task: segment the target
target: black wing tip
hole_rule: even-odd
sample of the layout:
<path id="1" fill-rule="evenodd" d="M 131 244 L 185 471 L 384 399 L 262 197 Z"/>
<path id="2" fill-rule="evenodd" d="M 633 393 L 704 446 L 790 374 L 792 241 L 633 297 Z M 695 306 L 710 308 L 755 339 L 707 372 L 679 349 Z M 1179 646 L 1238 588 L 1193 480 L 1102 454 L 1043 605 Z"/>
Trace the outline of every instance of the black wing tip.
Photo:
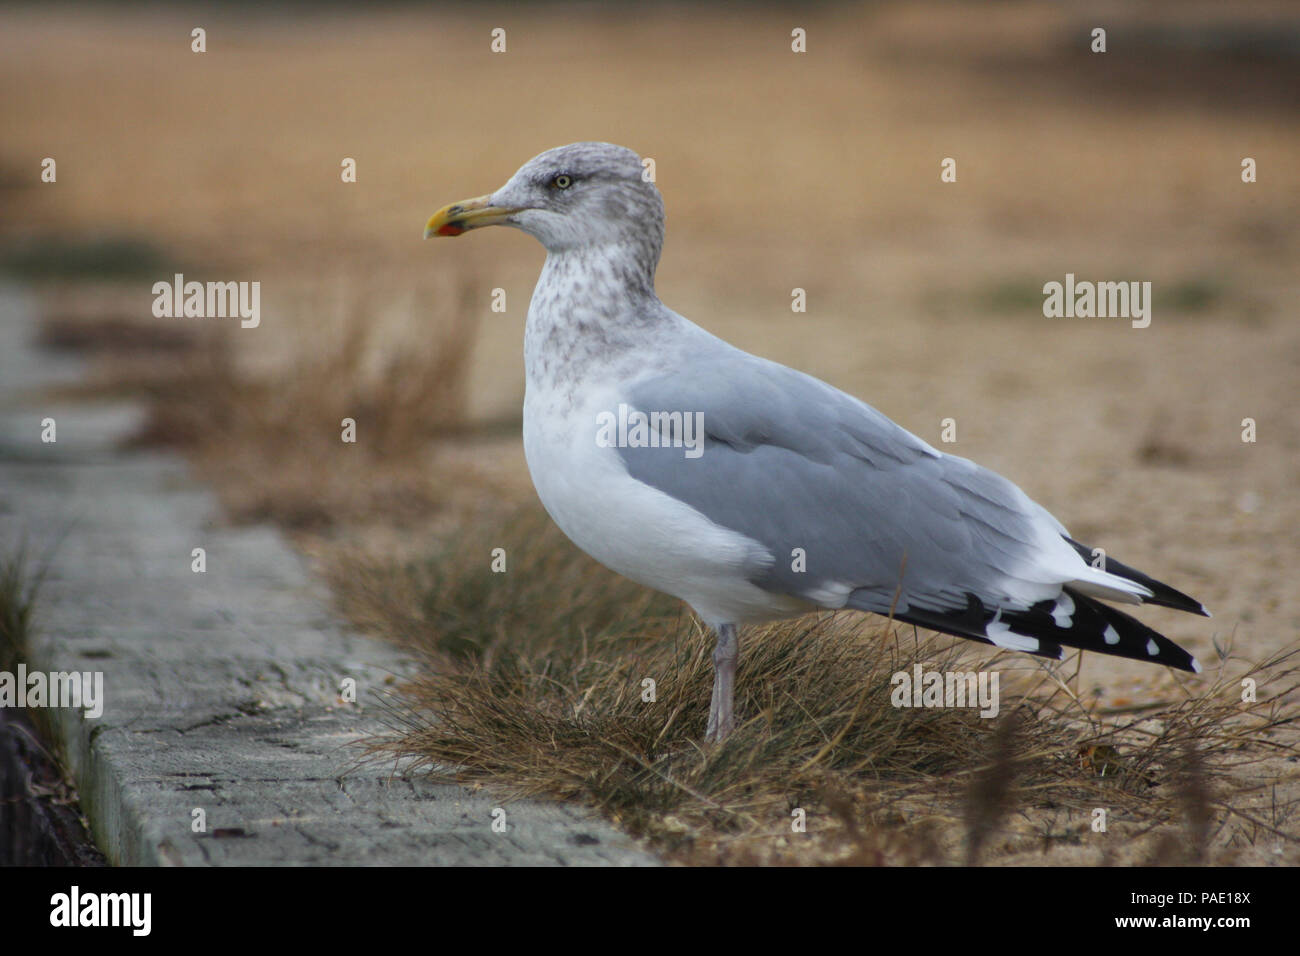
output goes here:
<path id="1" fill-rule="evenodd" d="M 1205 605 L 1186 594 L 1131 567 L 1106 554 L 1103 569 L 1107 572 L 1140 585 L 1152 592 L 1152 597 L 1143 599 L 1143 603 L 1164 606 L 1206 617 L 1212 616 Z M 1085 561 L 1091 562 L 1094 550 L 1063 534 L 1065 539 Z"/>
<path id="2" fill-rule="evenodd" d="M 1066 647 L 1165 666 L 1191 673 L 1202 674 L 1202 667 L 1192 655 L 1175 643 L 1136 619 L 1110 606 L 1066 587 L 1075 609 L 1063 627 L 1050 611 L 1056 602 L 1046 601 L 1026 611 L 992 610 L 973 594 L 967 593 L 968 604 L 964 610 L 930 611 L 914 608 L 894 615 L 895 619 L 984 643 L 1006 646 L 989 638 L 988 626 L 996 620 L 1010 628 L 1013 634 L 1038 641 L 1036 648 L 1009 648 L 1037 656 L 1060 660 Z"/>
<path id="3" fill-rule="evenodd" d="M 1154 586 L 1152 598 L 1145 599 L 1144 603 L 1168 607 L 1205 617 L 1213 617 L 1205 605 L 1187 595 L 1159 582 L 1149 579 Z"/>
<path id="4" fill-rule="evenodd" d="M 1202 673 L 1202 667 L 1195 657 L 1177 644 L 1140 621 L 1111 606 L 1070 590 L 1073 599 L 1098 615 L 1108 626 L 1102 633 L 1102 645 L 1083 648 L 1116 656 L 1158 664 L 1191 673 Z M 1111 637 L 1107 641 L 1107 630 Z"/>

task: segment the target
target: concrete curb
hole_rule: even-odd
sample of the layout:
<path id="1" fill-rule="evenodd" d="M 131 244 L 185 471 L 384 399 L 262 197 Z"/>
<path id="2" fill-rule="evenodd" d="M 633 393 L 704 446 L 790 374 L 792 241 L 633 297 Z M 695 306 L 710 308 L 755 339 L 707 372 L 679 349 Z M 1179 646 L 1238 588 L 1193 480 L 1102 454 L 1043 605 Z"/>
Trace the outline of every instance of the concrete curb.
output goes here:
<path id="1" fill-rule="evenodd" d="M 144 414 L 139 405 L 64 404 L 41 396 L 39 390 L 79 379 L 81 363 L 36 350 L 33 303 L 18 289 L 0 286 L 0 557 L 8 557 L 25 541 L 29 560 L 49 565 L 38 599 L 26 665 L 29 671 L 103 671 L 105 707 L 97 720 L 69 707 L 46 711 L 68 758 L 96 840 L 111 862 L 126 865 L 438 865 L 653 864 L 657 861 L 603 821 L 577 806 L 530 801 L 505 804 L 506 832 L 494 832 L 490 796 L 389 773 L 375 763 L 357 767 L 354 741 L 382 730 L 382 690 L 408 664 L 394 648 L 350 633 L 329 613 L 328 596 L 274 529 L 220 527 L 216 499 L 189 476 L 185 463 L 173 455 L 119 451 L 118 445 Z M 358 705 L 338 699 L 340 680 L 355 678 Z M 41 442 L 41 421 L 48 416 L 57 422 L 57 443 Z M 207 572 L 191 571 L 191 550 L 205 548 Z M 206 816 L 204 832 L 192 830 L 195 809 Z"/>

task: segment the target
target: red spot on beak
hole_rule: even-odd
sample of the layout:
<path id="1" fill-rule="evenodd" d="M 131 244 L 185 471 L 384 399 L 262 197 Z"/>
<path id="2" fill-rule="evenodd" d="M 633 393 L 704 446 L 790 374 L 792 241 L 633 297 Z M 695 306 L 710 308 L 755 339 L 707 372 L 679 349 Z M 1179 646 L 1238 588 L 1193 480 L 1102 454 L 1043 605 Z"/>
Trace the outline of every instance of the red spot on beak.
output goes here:
<path id="1" fill-rule="evenodd" d="M 462 226 L 454 223 L 449 223 L 439 227 L 436 231 L 436 235 L 441 236 L 457 236 L 461 234 L 465 231 Z"/>

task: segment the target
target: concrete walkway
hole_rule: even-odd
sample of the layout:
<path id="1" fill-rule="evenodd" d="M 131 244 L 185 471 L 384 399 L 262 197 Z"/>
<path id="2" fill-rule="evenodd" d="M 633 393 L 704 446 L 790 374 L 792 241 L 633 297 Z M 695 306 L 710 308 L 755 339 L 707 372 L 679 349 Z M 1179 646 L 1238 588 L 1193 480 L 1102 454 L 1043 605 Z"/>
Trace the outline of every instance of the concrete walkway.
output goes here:
<path id="1" fill-rule="evenodd" d="M 33 304 L 20 290 L 0 286 L 0 561 L 25 542 L 30 565 L 48 562 L 26 660 L 28 671 L 103 671 L 105 706 L 98 720 L 70 708 L 48 710 L 69 760 L 94 837 L 113 864 L 350 864 L 421 865 L 650 864 L 656 861 L 602 821 L 574 806 L 537 802 L 498 803 L 485 794 L 390 774 L 388 766 L 355 764 L 360 751 L 352 742 L 383 730 L 381 698 L 385 679 L 407 666 L 393 647 L 349 633 L 329 612 L 328 596 L 274 529 L 223 527 L 214 496 L 192 479 L 183 460 L 169 454 L 121 452 L 117 446 L 142 418 L 142 407 L 64 404 L 45 397 L 46 388 L 79 380 L 81 362 L 36 350 Z M 357 705 L 344 704 L 337 696 L 343 679 L 356 680 Z M 41 421 L 57 422 L 57 443 L 41 442 Z M 195 547 L 206 549 L 206 573 L 190 569 Z M 505 833 L 491 827 L 497 805 L 506 811 Z"/>

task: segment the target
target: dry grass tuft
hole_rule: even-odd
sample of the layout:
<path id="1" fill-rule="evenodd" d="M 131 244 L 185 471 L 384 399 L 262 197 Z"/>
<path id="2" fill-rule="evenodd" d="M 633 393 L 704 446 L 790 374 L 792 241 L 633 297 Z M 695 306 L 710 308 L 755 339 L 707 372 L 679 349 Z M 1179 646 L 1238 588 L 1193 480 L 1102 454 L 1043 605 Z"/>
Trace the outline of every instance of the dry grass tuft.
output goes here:
<path id="1" fill-rule="evenodd" d="M 572 654 L 572 648 L 594 633 L 613 639 L 652 626 L 671 626 L 680 614 L 680 603 L 611 573 L 573 547 L 539 508 L 519 510 L 505 517 L 484 517 L 476 527 L 468 519 L 429 554 L 395 564 L 388 554 L 335 553 L 326 571 L 348 617 L 362 628 L 434 659 L 430 663 L 471 661 L 490 666 L 504 655 L 535 657 Z M 493 549 L 504 548 L 505 573 L 493 572 Z"/>
<path id="2" fill-rule="evenodd" d="M 746 631 L 736 688 L 743 726 L 720 748 L 702 745 L 711 687 L 712 638 L 668 601 L 609 573 L 575 550 L 539 512 L 495 523 L 467 525 L 428 560 L 392 564 L 381 557 L 341 556 L 332 575 L 335 589 L 352 618 L 429 657 L 429 666 L 390 702 L 392 735 L 372 745 L 369 755 L 409 758 L 438 777 L 488 785 L 514 797 L 542 795 L 587 802 L 677 860 L 700 863 L 973 863 L 1063 843 L 1106 845 L 1106 837 L 1090 832 L 1092 809 L 1107 808 L 1114 830 L 1178 830 L 1175 842 L 1208 859 L 1212 832 L 1230 816 L 1228 774 L 1268 751 L 1255 742 L 1293 719 L 1276 710 L 1233 702 L 1234 681 L 1126 723 L 1105 722 L 1088 711 L 1065 680 L 1022 657 L 998 655 L 981 666 L 1001 673 L 1001 718 L 982 720 L 975 709 L 894 707 L 891 678 L 896 672 L 975 670 L 959 645 L 851 615 L 823 615 Z M 1263 668 L 1273 682 L 1294 676 L 1294 664 L 1282 659 Z M 494 575 L 489 567 L 492 547 L 506 548 L 508 572 Z M 799 809 L 806 813 L 806 833 L 791 829 Z"/>
<path id="3" fill-rule="evenodd" d="M 340 522 L 367 521 L 401 526 L 436 511 L 443 497 L 430 476 L 435 441 L 466 428 L 466 376 L 478 326 L 468 302 L 477 287 L 468 278 L 450 295 L 424 294 L 395 309 L 369 288 L 354 289 L 351 295 L 298 299 L 294 308 L 304 313 L 279 327 L 311 330 L 311 342 L 285 341 L 276 328 L 240 329 L 237 320 L 172 320 L 126 319 L 110 297 L 62 295 L 47 303 L 42 336 L 47 345 L 88 351 L 101 360 L 97 382 L 88 389 L 145 396 L 149 414 L 133 445 L 182 447 L 219 490 L 229 518 L 236 523 L 268 521 L 291 530 L 328 531 Z M 268 371 L 259 368 L 260 351 L 278 347 L 286 354 Z M 355 421 L 356 443 L 342 441 L 344 419 Z"/>
<path id="4" fill-rule="evenodd" d="M 25 546 L 0 561 L 0 671 L 12 672 L 24 655 L 27 638 L 32 623 L 35 601 L 43 574 L 30 574 Z"/>

